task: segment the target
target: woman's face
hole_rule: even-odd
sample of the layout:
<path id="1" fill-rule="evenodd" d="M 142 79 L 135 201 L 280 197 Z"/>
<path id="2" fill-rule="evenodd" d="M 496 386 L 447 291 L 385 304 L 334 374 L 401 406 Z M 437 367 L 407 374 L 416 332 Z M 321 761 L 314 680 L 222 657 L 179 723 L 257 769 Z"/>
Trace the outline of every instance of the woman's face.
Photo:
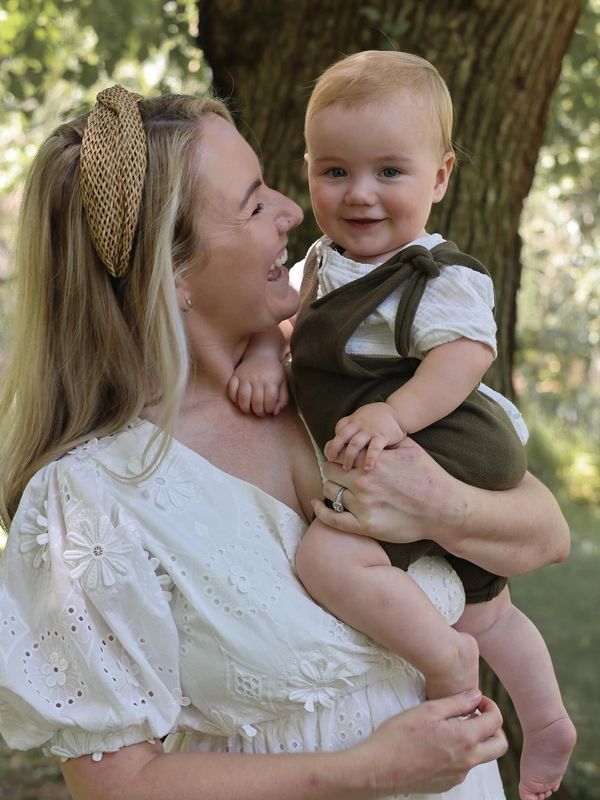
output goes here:
<path id="1" fill-rule="evenodd" d="M 288 231 L 302 222 L 302 211 L 293 201 L 266 186 L 262 178 L 262 171 L 255 153 L 234 127 L 218 115 L 210 114 L 204 119 L 201 140 L 198 148 L 199 226 L 203 252 L 197 263 L 191 267 L 182 280 L 183 288 L 191 303 L 191 316 L 198 314 L 203 324 L 210 324 L 226 337 L 244 336 L 263 330 L 293 315 L 298 308 L 298 294 L 289 285 L 287 269 L 282 266 L 287 256 Z"/>

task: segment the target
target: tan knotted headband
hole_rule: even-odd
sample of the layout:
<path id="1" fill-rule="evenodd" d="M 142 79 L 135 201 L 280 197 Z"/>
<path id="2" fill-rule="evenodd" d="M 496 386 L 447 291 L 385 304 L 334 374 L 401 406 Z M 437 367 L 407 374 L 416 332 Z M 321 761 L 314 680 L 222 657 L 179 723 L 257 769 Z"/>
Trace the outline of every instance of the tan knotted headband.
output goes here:
<path id="1" fill-rule="evenodd" d="M 80 180 L 83 203 L 93 244 L 99 257 L 113 277 L 122 277 L 128 271 L 133 240 L 137 226 L 147 161 L 147 146 L 145 132 L 138 105 L 142 97 L 116 85 L 98 93 L 96 104 L 89 115 L 81 146 L 80 165 Z"/>

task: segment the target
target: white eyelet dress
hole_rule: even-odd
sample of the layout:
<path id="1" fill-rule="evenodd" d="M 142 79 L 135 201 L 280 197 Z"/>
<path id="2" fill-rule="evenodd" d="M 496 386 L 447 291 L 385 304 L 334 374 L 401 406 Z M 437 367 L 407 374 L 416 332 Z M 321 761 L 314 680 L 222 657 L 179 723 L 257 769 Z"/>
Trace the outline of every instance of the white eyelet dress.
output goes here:
<path id="1" fill-rule="evenodd" d="M 306 525 L 291 509 L 253 485 L 220 470 L 175 440 L 158 469 L 141 482 L 126 482 L 141 471 L 143 452 L 156 428 L 141 420 L 115 436 L 89 442 L 37 472 L 23 494 L 0 565 L 0 731 L 10 747 L 21 750 L 43 745 L 47 752 L 64 759 L 89 754 L 96 760 L 124 746 L 169 734 L 166 749 L 267 753 L 338 750 L 366 738 L 385 719 L 423 700 L 423 681 L 415 669 L 328 614 L 311 600 L 295 576 L 292 559 Z M 464 599 L 459 580 L 444 560 L 428 558 L 413 566 L 413 575 L 450 621 L 460 615 Z M 496 763 L 472 769 L 463 785 L 436 797 L 445 800 L 504 800 Z"/>

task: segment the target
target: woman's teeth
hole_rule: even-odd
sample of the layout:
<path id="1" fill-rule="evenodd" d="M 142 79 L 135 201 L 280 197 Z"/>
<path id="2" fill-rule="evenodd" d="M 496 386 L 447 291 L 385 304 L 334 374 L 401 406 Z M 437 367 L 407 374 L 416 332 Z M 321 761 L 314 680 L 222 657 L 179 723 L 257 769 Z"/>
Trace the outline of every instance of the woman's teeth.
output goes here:
<path id="1" fill-rule="evenodd" d="M 276 258 L 267 275 L 268 280 L 275 280 L 279 278 L 281 273 L 281 267 L 285 264 L 287 260 L 288 254 L 286 248 L 281 255 Z"/>
<path id="2" fill-rule="evenodd" d="M 287 249 L 277 258 L 276 258 L 273 266 L 276 268 L 280 268 L 281 267 L 285 264 L 288 256 Z"/>

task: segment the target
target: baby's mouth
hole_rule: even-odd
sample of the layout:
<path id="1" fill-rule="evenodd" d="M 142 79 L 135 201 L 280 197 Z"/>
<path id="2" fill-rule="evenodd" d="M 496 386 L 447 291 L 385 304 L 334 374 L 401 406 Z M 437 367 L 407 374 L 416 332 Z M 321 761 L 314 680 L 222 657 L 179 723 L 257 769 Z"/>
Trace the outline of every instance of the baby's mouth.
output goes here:
<path id="1" fill-rule="evenodd" d="M 346 218 L 345 222 L 353 226 L 358 227 L 368 227 L 376 224 L 381 221 L 380 219 L 370 218 Z"/>

